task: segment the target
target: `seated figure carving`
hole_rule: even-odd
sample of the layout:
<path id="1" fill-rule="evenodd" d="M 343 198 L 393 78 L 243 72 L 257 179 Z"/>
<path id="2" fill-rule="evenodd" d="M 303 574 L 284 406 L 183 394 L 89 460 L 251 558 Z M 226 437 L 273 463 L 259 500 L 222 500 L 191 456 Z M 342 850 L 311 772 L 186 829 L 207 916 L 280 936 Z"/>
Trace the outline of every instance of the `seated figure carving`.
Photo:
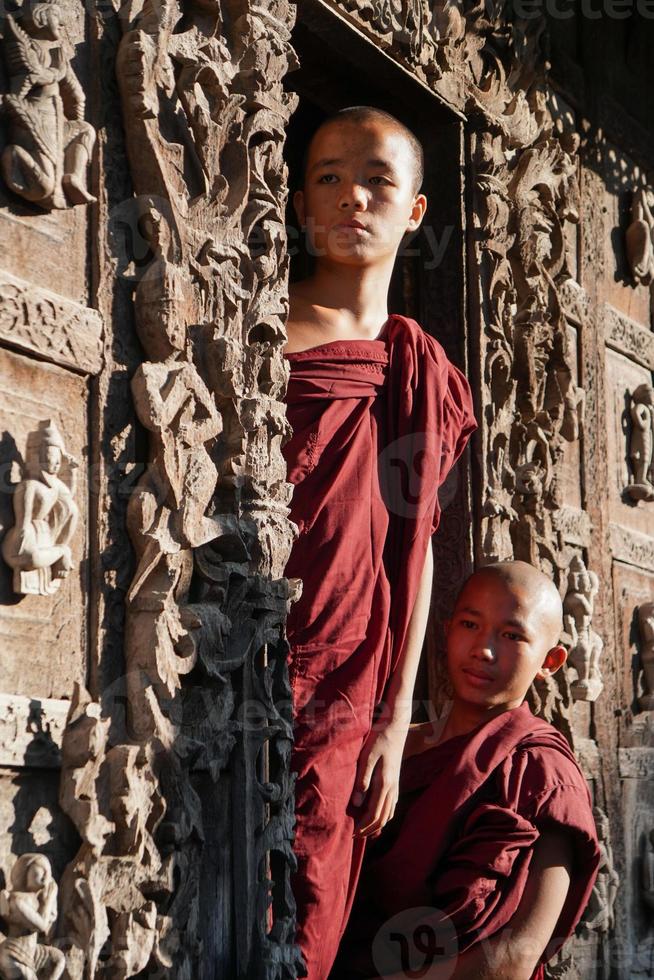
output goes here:
<path id="1" fill-rule="evenodd" d="M 62 951 L 52 946 L 39 942 L 39 934 L 48 935 L 57 918 L 57 886 L 53 878 L 49 859 L 42 854 L 28 853 L 18 858 L 11 872 L 11 887 L 0 892 L 0 914 L 8 925 L 8 936 L 0 944 L 0 979 L 5 980 L 58 980 L 65 968 L 65 957 Z"/>
<path id="2" fill-rule="evenodd" d="M 2 543 L 2 554 L 8 565 L 14 570 L 13 589 L 18 594 L 50 595 L 57 591 L 62 581 L 74 567 L 70 544 L 77 525 L 79 510 L 74 498 L 76 461 L 66 452 L 62 436 L 55 424 L 50 421 L 42 423 L 39 430 L 31 436 L 32 443 L 36 443 L 36 461 L 27 463 L 26 476 L 16 487 L 13 499 L 15 524 L 6 534 Z M 58 474 L 65 461 L 72 475 L 70 487 Z"/>

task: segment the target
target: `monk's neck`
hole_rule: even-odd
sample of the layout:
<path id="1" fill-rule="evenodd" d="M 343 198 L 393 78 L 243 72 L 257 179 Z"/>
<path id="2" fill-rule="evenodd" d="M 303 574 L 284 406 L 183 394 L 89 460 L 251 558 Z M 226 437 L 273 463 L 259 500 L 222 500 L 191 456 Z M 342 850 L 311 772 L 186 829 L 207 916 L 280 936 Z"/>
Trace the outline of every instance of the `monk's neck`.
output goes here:
<path id="1" fill-rule="evenodd" d="M 483 724 L 512 708 L 519 706 L 519 702 L 513 702 L 490 707 L 485 707 L 455 699 L 449 714 L 440 740 L 444 741 L 455 736 L 467 734 Z"/>
<path id="2" fill-rule="evenodd" d="M 357 323 L 374 325 L 384 323 L 388 315 L 387 300 L 393 265 L 392 261 L 364 267 L 338 263 L 325 258 L 317 262 L 313 275 L 304 283 L 305 295 L 310 296 L 312 303 L 325 308 L 337 311 L 348 311 Z"/>

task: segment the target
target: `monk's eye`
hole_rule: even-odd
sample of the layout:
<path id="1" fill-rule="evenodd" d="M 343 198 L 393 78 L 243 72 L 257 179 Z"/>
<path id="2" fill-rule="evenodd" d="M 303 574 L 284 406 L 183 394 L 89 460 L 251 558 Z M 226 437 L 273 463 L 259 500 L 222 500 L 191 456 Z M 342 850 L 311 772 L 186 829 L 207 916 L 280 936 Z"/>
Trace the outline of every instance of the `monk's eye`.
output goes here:
<path id="1" fill-rule="evenodd" d="M 381 181 L 387 184 L 390 184 L 390 181 L 385 177 L 381 175 L 375 175 L 370 178 L 370 181 Z"/>
<path id="2" fill-rule="evenodd" d="M 319 183 L 331 183 L 334 182 L 328 179 L 333 177 L 335 181 L 338 177 L 334 174 L 328 174 L 324 174 L 319 177 L 318 180 Z"/>
<path id="3" fill-rule="evenodd" d="M 505 634 L 506 637 L 513 641 L 519 642 L 525 639 L 523 635 L 518 633 L 507 631 Z"/>

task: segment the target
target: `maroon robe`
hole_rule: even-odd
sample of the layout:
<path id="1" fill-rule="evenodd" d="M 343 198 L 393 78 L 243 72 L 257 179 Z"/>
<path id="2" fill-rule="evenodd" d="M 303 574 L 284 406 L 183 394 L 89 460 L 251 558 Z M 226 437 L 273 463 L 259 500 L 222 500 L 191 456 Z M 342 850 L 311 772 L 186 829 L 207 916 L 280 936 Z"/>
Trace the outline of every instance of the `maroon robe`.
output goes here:
<path id="1" fill-rule="evenodd" d="M 332 980 L 353 980 L 406 970 L 407 946 L 398 934 L 423 936 L 422 954 L 418 951 L 411 968 L 425 966 L 425 936 L 437 937 L 430 948 L 442 950 L 443 956 L 462 952 L 506 927 L 519 906 L 527 880 L 534 845 L 543 829 L 561 830 L 571 836 L 575 863 L 566 902 L 533 980 L 543 977 L 543 965 L 572 933 L 586 907 L 599 866 L 600 854 L 588 788 L 566 740 L 551 725 L 533 716 L 526 702 L 461 736 L 454 737 L 404 761 L 395 817 L 368 849 L 357 895 Z"/>
<path id="2" fill-rule="evenodd" d="M 440 345 L 413 320 L 391 314 L 379 339 L 328 343 L 286 355 L 291 369 L 286 400 L 293 436 L 283 449 L 294 490 L 290 516 L 300 530 L 284 574 L 304 580 L 302 596 L 291 608 L 287 625 L 295 739 L 291 766 L 296 775 L 296 852 L 299 868 L 292 881 L 298 908 L 298 941 L 307 962 L 309 980 L 326 980 L 349 913 L 365 842 L 352 837 L 356 812 L 348 807 L 361 748 L 371 728 L 374 710 L 402 651 L 430 539 L 439 522 L 438 489 L 464 447 L 475 425 L 469 388 L 461 373 L 449 362 Z"/>

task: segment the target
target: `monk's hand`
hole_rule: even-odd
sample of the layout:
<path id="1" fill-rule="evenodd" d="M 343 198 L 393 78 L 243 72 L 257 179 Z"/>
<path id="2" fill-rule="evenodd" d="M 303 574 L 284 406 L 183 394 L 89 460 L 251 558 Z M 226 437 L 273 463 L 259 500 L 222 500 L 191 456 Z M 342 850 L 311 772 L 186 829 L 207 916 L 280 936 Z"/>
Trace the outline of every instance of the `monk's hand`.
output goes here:
<path id="1" fill-rule="evenodd" d="M 398 798 L 399 777 L 403 750 L 407 734 L 407 725 L 396 726 L 389 725 L 380 730 L 374 729 L 369 734 L 364 744 L 358 760 L 356 778 L 351 803 L 357 807 L 363 807 L 362 811 L 355 821 L 354 837 L 377 836 L 388 821 L 393 817 Z"/>

